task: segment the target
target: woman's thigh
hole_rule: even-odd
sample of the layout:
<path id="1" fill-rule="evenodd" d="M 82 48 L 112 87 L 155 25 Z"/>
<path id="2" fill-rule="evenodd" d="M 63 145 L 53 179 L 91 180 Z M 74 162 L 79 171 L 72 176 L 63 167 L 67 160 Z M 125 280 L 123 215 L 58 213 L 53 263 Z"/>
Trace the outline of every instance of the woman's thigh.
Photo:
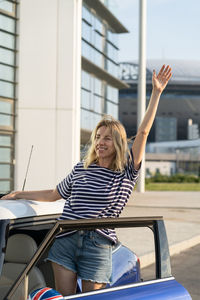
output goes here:
<path id="1" fill-rule="evenodd" d="M 62 266 L 56 263 L 52 262 L 52 265 L 54 273 L 56 290 L 64 296 L 75 294 L 77 285 L 77 274 L 74 272 L 70 270 L 69 270 Z"/>

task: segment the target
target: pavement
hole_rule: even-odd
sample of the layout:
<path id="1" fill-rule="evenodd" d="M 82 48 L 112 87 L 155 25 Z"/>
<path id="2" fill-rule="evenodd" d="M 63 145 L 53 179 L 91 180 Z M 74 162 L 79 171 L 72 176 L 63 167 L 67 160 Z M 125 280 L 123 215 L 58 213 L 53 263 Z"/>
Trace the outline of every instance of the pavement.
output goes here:
<path id="1" fill-rule="evenodd" d="M 153 216 L 163 216 L 167 233 L 170 252 L 171 256 L 186 250 L 200 243 L 200 192 L 151 192 L 139 193 L 134 191 L 127 205 L 121 215 L 121 217 Z M 143 268 L 155 262 L 153 232 L 147 228 L 129 228 L 125 230 L 123 229 L 117 229 L 117 234 L 121 242 L 126 245 L 137 254 L 140 259 L 142 269 Z"/>

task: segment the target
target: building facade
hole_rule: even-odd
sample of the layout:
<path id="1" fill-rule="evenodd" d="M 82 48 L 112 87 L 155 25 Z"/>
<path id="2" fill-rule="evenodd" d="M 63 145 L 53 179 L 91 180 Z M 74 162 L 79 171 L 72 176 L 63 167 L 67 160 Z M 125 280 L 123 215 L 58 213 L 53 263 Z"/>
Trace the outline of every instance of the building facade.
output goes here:
<path id="1" fill-rule="evenodd" d="M 112 13 L 107 5 L 107 1 L 92 0 L 22 0 L 18 1 L 10 0 L 0 1 L 0 146 L 0 191 L 5 192 L 15 189 L 22 189 L 24 182 L 31 151 L 32 153 L 25 189 L 45 189 L 52 188 L 70 172 L 76 162 L 80 161 L 80 148 L 87 143 L 92 129 L 105 113 L 118 117 L 118 89 L 124 88 L 128 85 L 117 78 L 117 71 L 118 67 L 117 56 L 118 49 L 117 42 L 117 35 L 128 31 Z"/>
<path id="2" fill-rule="evenodd" d="M 146 176 L 149 173 L 154 174 L 160 170 L 160 173 L 168 175 L 179 172 L 193 173 L 199 176 L 200 172 L 200 137 L 199 133 L 200 125 L 200 61 L 185 61 L 171 60 L 166 62 L 171 66 L 173 75 L 161 97 L 155 120 L 149 135 L 146 150 Z M 128 136 L 130 137 L 136 134 L 137 126 L 137 104 L 138 64 L 135 62 L 125 62 L 120 64 L 120 78 L 130 85 L 129 89 L 120 90 L 119 99 L 119 119 L 125 126 Z M 150 98 L 152 87 L 152 73 L 154 68 L 158 72 L 160 68 L 165 62 L 160 60 L 147 60 L 146 80 L 146 84 L 147 105 Z"/>

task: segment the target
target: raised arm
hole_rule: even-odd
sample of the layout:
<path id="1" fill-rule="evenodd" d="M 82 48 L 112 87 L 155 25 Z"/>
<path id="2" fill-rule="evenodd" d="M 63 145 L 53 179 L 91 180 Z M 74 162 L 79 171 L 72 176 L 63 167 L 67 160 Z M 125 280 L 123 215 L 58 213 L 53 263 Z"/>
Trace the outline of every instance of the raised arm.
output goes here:
<path id="1" fill-rule="evenodd" d="M 23 199 L 27 200 L 46 201 L 55 201 L 59 199 L 61 199 L 61 197 L 56 188 L 55 190 L 50 190 L 32 191 L 19 191 L 13 192 L 2 197 L 1 200 L 8 200 Z"/>
<path id="2" fill-rule="evenodd" d="M 152 92 L 148 107 L 147 108 L 144 118 L 139 128 L 135 139 L 132 148 L 134 159 L 134 168 L 137 169 L 139 168 L 145 149 L 147 138 L 151 128 L 156 115 L 157 109 L 159 103 L 160 97 L 168 82 L 172 75 L 170 66 L 165 67 L 165 65 L 163 65 L 158 74 L 157 76 L 154 70 L 153 72 L 152 81 Z"/>

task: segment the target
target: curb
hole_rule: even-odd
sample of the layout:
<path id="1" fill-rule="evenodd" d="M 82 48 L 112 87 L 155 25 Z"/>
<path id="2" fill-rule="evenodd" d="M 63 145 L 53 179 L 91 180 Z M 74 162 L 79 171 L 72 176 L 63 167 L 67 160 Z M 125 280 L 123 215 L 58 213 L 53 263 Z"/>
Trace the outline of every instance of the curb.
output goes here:
<path id="1" fill-rule="evenodd" d="M 187 240 L 183 241 L 173 245 L 169 246 L 170 257 L 174 255 L 178 254 L 189 249 L 190 248 L 200 244 L 200 235 L 199 235 Z M 140 257 L 140 264 L 141 268 L 144 268 L 154 263 L 155 261 L 155 252 L 150 252 L 152 253 L 149 253 Z"/>

